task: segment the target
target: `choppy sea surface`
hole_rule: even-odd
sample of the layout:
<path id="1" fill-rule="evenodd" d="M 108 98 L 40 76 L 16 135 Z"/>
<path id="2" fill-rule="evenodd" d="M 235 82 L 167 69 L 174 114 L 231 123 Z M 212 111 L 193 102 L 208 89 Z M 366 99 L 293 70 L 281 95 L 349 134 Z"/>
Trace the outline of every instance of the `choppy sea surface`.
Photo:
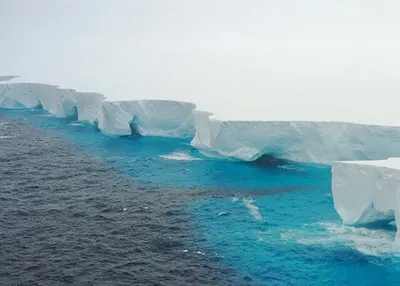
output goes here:
<path id="1" fill-rule="evenodd" d="M 214 158 L 206 158 L 190 146 L 190 140 L 152 137 L 110 137 L 103 135 L 93 127 L 68 119 L 56 118 L 41 110 L 0 110 L 0 285 L 400 285 L 400 259 L 390 251 L 395 232 L 393 225 L 383 229 L 352 228 L 343 226 L 333 207 L 330 185 L 330 170 L 327 166 L 253 164 Z"/>

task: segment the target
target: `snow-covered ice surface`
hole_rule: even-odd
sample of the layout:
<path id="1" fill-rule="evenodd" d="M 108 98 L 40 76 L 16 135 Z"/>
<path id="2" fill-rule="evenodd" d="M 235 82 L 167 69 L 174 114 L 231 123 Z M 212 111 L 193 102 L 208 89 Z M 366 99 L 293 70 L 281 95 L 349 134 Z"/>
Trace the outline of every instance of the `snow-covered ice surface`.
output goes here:
<path id="1" fill-rule="evenodd" d="M 192 138 L 191 145 L 207 155 L 227 157 L 245 161 L 254 161 L 265 155 L 269 157 L 298 162 L 328 164 L 333 161 L 354 160 L 371 160 L 386 159 L 390 157 L 400 157 L 400 127 L 369 125 L 339 122 L 295 121 L 235 121 L 215 119 L 210 112 L 196 110 L 195 103 L 167 100 L 152 100 L 110 101 L 99 93 L 79 92 L 72 89 L 63 89 L 53 85 L 19 82 L 0 84 L 0 107 L 13 109 L 28 108 L 42 108 L 54 116 L 63 117 L 73 117 L 80 121 L 95 125 L 105 134 L 116 136 L 128 136 L 134 134 L 145 136 L 156 136 Z M 4 78 L 13 79 L 12 75 Z"/>
<path id="2" fill-rule="evenodd" d="M 400 214 L 399 208 L 400 206 L 400 158 L 388 158 L 390 159 L 377 161 L 360 161 L 334 162 L 332 166 L 332 190 L 335 208 L 342 219 L 344 224 L 349 225 L 379 225 L 386 224 L 395 220 L 399 230 Z M 397 233 L 394 247 L 398 252 L 400 249 L 400 233 Z"/>

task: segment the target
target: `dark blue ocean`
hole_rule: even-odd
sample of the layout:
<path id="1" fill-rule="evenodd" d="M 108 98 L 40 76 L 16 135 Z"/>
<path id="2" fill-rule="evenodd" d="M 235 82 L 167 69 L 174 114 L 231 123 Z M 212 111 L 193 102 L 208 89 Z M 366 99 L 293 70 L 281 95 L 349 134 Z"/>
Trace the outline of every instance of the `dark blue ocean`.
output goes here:
<path id="1" fill-rule="evenodd" d="M 56 118 L 41 110 L 0 110 L 0 285 L 400 285 L 400 260 L 390 251 L 396 230 L 392 226 L 382 229 L 344 227 L 334 209 L 331 193 L 330 167 L 316 165 L 247 163 L 215 158 L 206 158 L 190 146 L 190 139 L 177 139 L 133 136 L 125 137 L 109 137 L 102 134 L 94 127 L 77 122 L 74 118 L 66 119 Z"/>

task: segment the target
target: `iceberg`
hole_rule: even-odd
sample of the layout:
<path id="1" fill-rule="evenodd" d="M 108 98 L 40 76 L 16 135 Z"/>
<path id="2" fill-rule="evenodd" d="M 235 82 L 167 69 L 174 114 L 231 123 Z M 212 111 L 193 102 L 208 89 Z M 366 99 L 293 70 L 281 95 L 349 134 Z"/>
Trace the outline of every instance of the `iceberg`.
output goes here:
<path id="1" fill-rule="evenodd" d="M 196 104 L 176 101 L 152 100 L 120 101 L 118 102 L 106 101 L 104 95 L 94 93 L 78 92 L 72 89 L 62 89 L 56 86 L 36 83 L 11 83 L 11 84 L 0 84 L 0 108 L 41 108 L 58 117 L 72 117 L 80 121 L 95 125 L 105 134 L 121 136 L 128 135 L 135 133 L 144 136 L 161 136 L 180 137 L 193 136 L 194 132 L 193 116 L 192 111 L 196 108 Z"/>
<path id="2" fill-rule="evenodd" d="M 0 107 L 5 108 L 37 108 L 40 104 L 39 99 L 37 93 L 37 89 L 38 85 L 29 83 L 24 84 L 18 83 L 13 84 L 4 84 L 0 85 Z"/>
<path id="3" fill-rule="evenodd" d="M 334 161 L 365 160 L 379 160 L 391 157 L 400 157 L 400 127 L 371 125 L 341 122 L 295 121 L 239 121 L 214 119 L 213 113 L 197 110 L 195 104 L 187 102 L 167 100 L 151 100 L 111 101 L 106 99 L 104 95 L 96 93 L 80 92 L 70 89 L 63 89 L 53 85 L 20 82 L 0 84 L 0 108 L 41 108 L 58 117 L 68 117 L 97 126 L 102 133 L 112 136 L 128 136 L 134 134 L 145 136 L 162 136 L 191 138 L 191 145 L 206 155 L 226 157 L 246 161 L 268 161 L 284 160 L 297 162 L 329 164 Z"/>
<path id="4" fill-rule="evenodd" d="M 332 191 L 335 209 L 343 221 L 347 225 L 360 226 L 377 225 L 386 224 L 395 221 L 398 229 L 393 247 L 395 251 L 400 251 L 400 158 L 390 158 L 386 160 L 372 161 L 356 161 L 334 162 L 332 165 Z"/>
<path id="5" fill-rule="evenodd" d="M 81 93 L 71 89 L 61 89 L 56 86 L 36 83 L 13 83 L 9 84 L 4 84 L 0 85 L 0 107 L 5 108 L 42 108 L 52 114 L 59 117 L 76 117 L 77 120 L 86 121 L 93 124 L 96 120 L 97 121 L 99 106 L 104 97 L 103 95 L 94 93 Z"/>
<path id="6" fill-rule="evenodd" d="M 386 159 L 390 157 L 400 157 L 400 127 L 390 126 L 365 125 L 361 124 L 341 122 L 273 121 L 226 121 L 215 119 L 209 114 L 202 113 L 196 116 L 194 121 L 196 133 L 190 145 L 207 154 L 213 154 L 245 161 L 253 161 L 265 155 L 281 159 L 299 162 L 329 164 L 334 161 L 351 160 Z"/>
<path id="7" fill-rule="evenodd" d="M 176 101 L 156 100 L 139 100 L 137 101 L 107 101 L 103 102 L 100 119 L 98 126 L 103 133 L 109 135 L 130 135 L 134 133 L 144 136 L 155 136 L 184 137 L 193 136 L 194 132 L 194 128 L 192 112 L 196 108 L 196 104 Z"/>

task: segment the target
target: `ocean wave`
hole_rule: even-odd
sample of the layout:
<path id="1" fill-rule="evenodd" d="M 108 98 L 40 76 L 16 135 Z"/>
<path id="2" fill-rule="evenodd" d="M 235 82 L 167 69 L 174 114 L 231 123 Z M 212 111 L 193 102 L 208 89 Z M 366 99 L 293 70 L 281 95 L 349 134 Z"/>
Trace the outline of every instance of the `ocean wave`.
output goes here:
<path id="1" fill-rule="evenodd" d="M 200 158 L 194 157 L 186 153 L 180 152 L 175 152 L 168 154 L 164 155 L 160 155 L 160 157 L 166 159 L 171 160 L 186 161 L 203 160 Z"/>
<path id="2" fill-rule="evenodd" d="M 254 219 L 258 221 L 262 221 L 263 219 L 263 218 L 259 210 L 258 206 L 255 205 L 255 201 L 251 199 L 243 199 L 243 204 L 248 208 L 249 212 Z"/>
<path id="3" fill-rule="evenodd" d="M 73 126 L 84 126 L 84 124 L 79 122 L 71 122 L 73 123 L 69 123 L 68 125 Z"/>
<path id="4" fill-rule="evenodd" d="M 281 239 L 305 245 L 322 245 L 326 247 L 337 247 L 338 245 L 342 245 L 350 247 L 365 255 L 376 256 L 380 256 L 393 253 L 392 250 L 392 243 L 396 232 L 385 229 L 371 229 L 360 227 L 355 227 L 345 226 L 338 223 L 328 222 L 322 222 L 320 223 L 304 225 L 304 227 L 300 229 L 294 229 L 282 231 L 280 234 Z"/>

